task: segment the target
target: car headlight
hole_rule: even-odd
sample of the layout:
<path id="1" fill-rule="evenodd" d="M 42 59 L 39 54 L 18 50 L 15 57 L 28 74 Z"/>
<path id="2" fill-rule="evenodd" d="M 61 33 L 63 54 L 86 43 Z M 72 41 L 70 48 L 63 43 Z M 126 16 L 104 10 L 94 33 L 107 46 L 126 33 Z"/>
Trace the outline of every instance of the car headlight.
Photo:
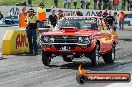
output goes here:
<path id="1" fill-rule="evenodd" d="M 49 38 L 51 37 L 45 36 L 42 35 L 41 37 L 41 41 L 46 43 L 49 42 Z"/>
<path id="2" fill-rule="evenodd" d="M 51 37 L 49 40 L 49 42 L 53 43 L 55 39 L 56 38 Z"/>
<path id="3" fill-rule="evenodd" d="M 49 37 L 44 37 L 43 41 L 44 39 L 44 42 L 49 42 Z"/>
<path id="4" fill-rule="evenodd" d="M 42 34 L 41 39 L 41 41 L 45 43 L 53 43 L 55 39 L 55 38 L 48 36 L 43 36 Z"/>
<path id="5" fill-rule="evenodd" d="M 78 37 L 78 42 L 81 43 L 83 42 L 83 38 L 82 37 Z"/>
<path id="6" fill-rule="evenodd" d="M 87 44 L 91 43 L 91 41 L 89 37 L 87 36 L 83 36 L 85 37 L 78 37 L 78 41 L 79 43 L 83 43 Z"/>
<path id="7" fill-rule="evenodd" d="M 91 41 L 89 37 L 85 37 L 84 42 L 87 43 L 91 43 Z"/>

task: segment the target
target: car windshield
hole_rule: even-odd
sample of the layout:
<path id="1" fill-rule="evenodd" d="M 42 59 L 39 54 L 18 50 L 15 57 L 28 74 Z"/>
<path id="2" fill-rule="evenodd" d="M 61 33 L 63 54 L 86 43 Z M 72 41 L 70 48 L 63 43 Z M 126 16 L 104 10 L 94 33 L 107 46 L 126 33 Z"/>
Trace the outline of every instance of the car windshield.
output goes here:
<path id="1" fill-rule="evenodd" d="M 56 26 L 55 28 L 58 29 L 60 29 L 64 27 L 77 27 L 79 29 L 89 29 L 94 30 L 98 28 L 97 23 L 97 18 L 84 18 L 74 17 L 70 17 L 68 18 L 64 18 L 60 20 L 59 21 Z"/>

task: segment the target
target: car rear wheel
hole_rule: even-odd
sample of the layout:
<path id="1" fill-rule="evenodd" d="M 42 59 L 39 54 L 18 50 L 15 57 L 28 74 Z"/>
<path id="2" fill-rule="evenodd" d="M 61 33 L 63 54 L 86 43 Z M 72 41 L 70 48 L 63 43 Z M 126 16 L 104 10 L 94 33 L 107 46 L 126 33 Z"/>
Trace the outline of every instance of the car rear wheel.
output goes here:
<path id="1" fill-rule="evenodd" d="M 49 65 L 51 61 L 52 54 L 48 52 L 42 51 L 42 61 L 45 66 L 49 66 Z"/>
<path id="2" fill-rule="evenodd" d="M 69 57 L 66 55 L 64 55 L 62 56 L 64 61 L 68 62 L 72 62 L 73 58 L 74 57 Z"/>
<path id="3" fill-rule="evenodd" d="M 99 52 L 100 46 L 97 44 L 94 49 L 91 55 L 91 59 L 90 57 L 91 61 L 91 62 L 93 66 L 97 66 L 99 63 Z"/>
<path id="4" fill-rule="evenodd" d="M 113 45 L 111 51 L 107 53 L 102 56 L 103 58 L 105 63 L 114 63 L 115 59 L 115 53 L 116 55 L 115 49 L 115 45 Z"/>

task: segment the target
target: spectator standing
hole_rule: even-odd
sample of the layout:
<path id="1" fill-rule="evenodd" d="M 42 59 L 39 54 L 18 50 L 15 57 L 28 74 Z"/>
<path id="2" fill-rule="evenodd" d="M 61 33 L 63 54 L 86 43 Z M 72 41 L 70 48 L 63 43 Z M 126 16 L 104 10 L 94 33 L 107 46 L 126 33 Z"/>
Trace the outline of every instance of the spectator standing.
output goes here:
<path id="1" fill-rule="evenodd" d="M 126 0 L 122 0 L 122 8 L 121 6 L 122 10 L 125 10 L 125 4 Z"/>
<path id="2" fill-rule="evenodd" d="M 108 14 L 108 10 L 106 8 L 102 16 L 105 18 Z"/>
<path id="3" fill-rule="evenodd" d="M 130 11 L 130 7 L 132 3 L 132 0 L 127 0 L 128 3 L 127 10 Z"/>
<path id="4" fill-rule="evenodd" d="M 129 11 L 132 11 L 132 0 L 130 0 L 130 6 Z"/>
<path id="5" fill-rule="evenodd" d="M 111 13 L 110 11 L 108 17 L 107 15 L 105 19 L 108 24 L 109 29 L 113 29 L 114 24 L 115 20 L 115 19 L 111 14 Z"/>
<path id="6" fill-rule="evenodd" d="M 122 8 L 122 10 L 124 10 L 125 11 L 126 8 L 125 8 L 126 7 L 126 1 L 127 1 L 127 3 L 129 4 L 129 0 L 122 0 L 122 7 L 121 8 Z M 129 6 L 129 5 L 128 6 Z"/>
<path id="7" fill-rule="evenodd" d="M 46 15 L 46 9 L 43 3 L 40 3 L 40 4 L 37 10 L 37 13 L 39 21 L 39 28 L 43 28 L 44 26 L 44 21 L 46 21 L 47 20 Z"/>
<path id="8" fill-rule="evenodd" d="M 29 52 L 30 50 L 29 54 L 33 54 L 37 55 L 38 53 L 37 40 L 37 28 L 38 30 L 37 25 L 38 20 L 36 15 L 35 14 L 33 9 L 29 9 L 29 13 L 26 18 L 26 20 L 28 27 L 27 25 L 27 30 L 26 30 L 29 44 Z"/>
<path id="9" fill-rule="evenodd" d="M 113 0 L 113 2 L 114 10 L 118 10 L 119 0 Z"/>
<path id="10" fill-rule="evenodd" d="M 28 0 L 28 6 L 30 6 L 31 8 L 32 4 L 32 0 Z"/>
<path id="11" fill-rule="evenodd" d="M 58 6 L 58 0 L 54 0 L 55 7 L 57 8 Z"/>
<path id="12" fill-rule="evenodd" d="M 98 4 L 99 10 L 102 10 L 102 0 L 99 0 Z"/>
<path id="13" fill-rule="evenodd" d="M 66 8 L 67 2 L 67 0 L 64 0 L 64 8 Z"/>
<path id="14" fill-rule="evenodd" d="M 60 20 L 63 16 L 63 12 L 64 11 L 60 10 L 58 12 L 58 20 Z"/>
<path id="15" fill-rule="evenodd" d="M 116 31 L 118 22 L 118 19 L 117 12 L 114 12 L 114 20 L 115 18 L 114 27 L 114 31 Z"/>
<path id="16" fill-rule="evenodd" d="M 77 0 L 72 1 L 74 2 L 74 7 L 76 10 L 77 4 Z"/>
<path id="17" fill-rule="evenodd" d="M 124 30 L 124 26 L 123 22 L 126 16 L 123 11 L 121 11 L 118 16 L 119 16 L 119 30 Z"/>
<path id="18" fill-rule="evenodd" d="M 94 10 L 98 9 L 96 8 L 97 6 L 97 1 L 99 0 L 94 0 Z"/>
<path id="19" fill-rule="evenodd" d="M 0 10 L 0 21 L 3 17 L 3 16 Z"/>
<path id="20" fill-rule="evenodd" d="M 127 9 L 129 12 L 130 1 L 132 0 L 126 0 L 128 4 Z"/>
<path id="21" fill-rule="evenodd" d="M 108 8 L 108 4 L 109 0 L 103 0 L 103 10 Z"/>
<path id="22" fill-rule="evenodd" d="M 107 6 L 108 10 L 112 10 L 113 4 L 112 5 L 113 1 L 114 0 L 109 0 L 108 5 L 107 4 L 108 8 Z"/>
<path id="23" fill-rule="evenodd" d="M 84 7 L 85 1 L 83 0 L 80 1 L 81 5 L 81 8 L 84 9 Z"/>
<path id="24" fill-rule="evenodd" d="M 68 8 L 68 9 L 71 8 L 71 0 L 67 0 Z"/>
<path id="25" fill-rule="evenodd" d="M 55 11 L 53 10 L 52 9 L 51 14 L 49 17 L 49 24 L 50 22 L 52 26 L 55 27 L 57 23 L 57 16 L 55 15 Z"/>
<path id="26" fill-rule="evenodd" d="M 19 27 L 27 27 L 27 23 L 25 21 L 27 15 L 26 11 L 26 7 L 25 7 L 23 8 L 22 9 L 22 10 L 19 15 Z"/>
<path id="27" fill-rule="evenodd" d="M 85 0 L 86 9 L 89 9 L 90 4 L 90 0 Z"/>

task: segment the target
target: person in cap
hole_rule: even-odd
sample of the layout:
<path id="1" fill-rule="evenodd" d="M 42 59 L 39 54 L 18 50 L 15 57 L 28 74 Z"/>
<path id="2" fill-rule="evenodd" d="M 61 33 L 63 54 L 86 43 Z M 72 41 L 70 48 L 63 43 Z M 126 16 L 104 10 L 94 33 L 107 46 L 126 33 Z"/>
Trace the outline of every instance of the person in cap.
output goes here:
<path id="1" fill-rule="evenodd" d="M 39 23 L 39 28 L 44 28 L 44 21 L 46 21 L 47 20 L 46 15 L 46 9 L 43 3 L 41 2 L 39 5 L 38 10 L 37 8 L 37 12 Z"/>
<path id="2" fill-rule="evenodd" d="M 26 18 L 27 26 L 27 30 L 26 30 L 29 44 L 29 54 L 33 54 L 37 55 L 38 53 L 37 39 L 37 34 L 38 30 L 37 26 L 38 20 L 37 16 L 35 14 L 33 9 L 29 9 L 29 11 L 27 12 L 29 12 Z"/>

